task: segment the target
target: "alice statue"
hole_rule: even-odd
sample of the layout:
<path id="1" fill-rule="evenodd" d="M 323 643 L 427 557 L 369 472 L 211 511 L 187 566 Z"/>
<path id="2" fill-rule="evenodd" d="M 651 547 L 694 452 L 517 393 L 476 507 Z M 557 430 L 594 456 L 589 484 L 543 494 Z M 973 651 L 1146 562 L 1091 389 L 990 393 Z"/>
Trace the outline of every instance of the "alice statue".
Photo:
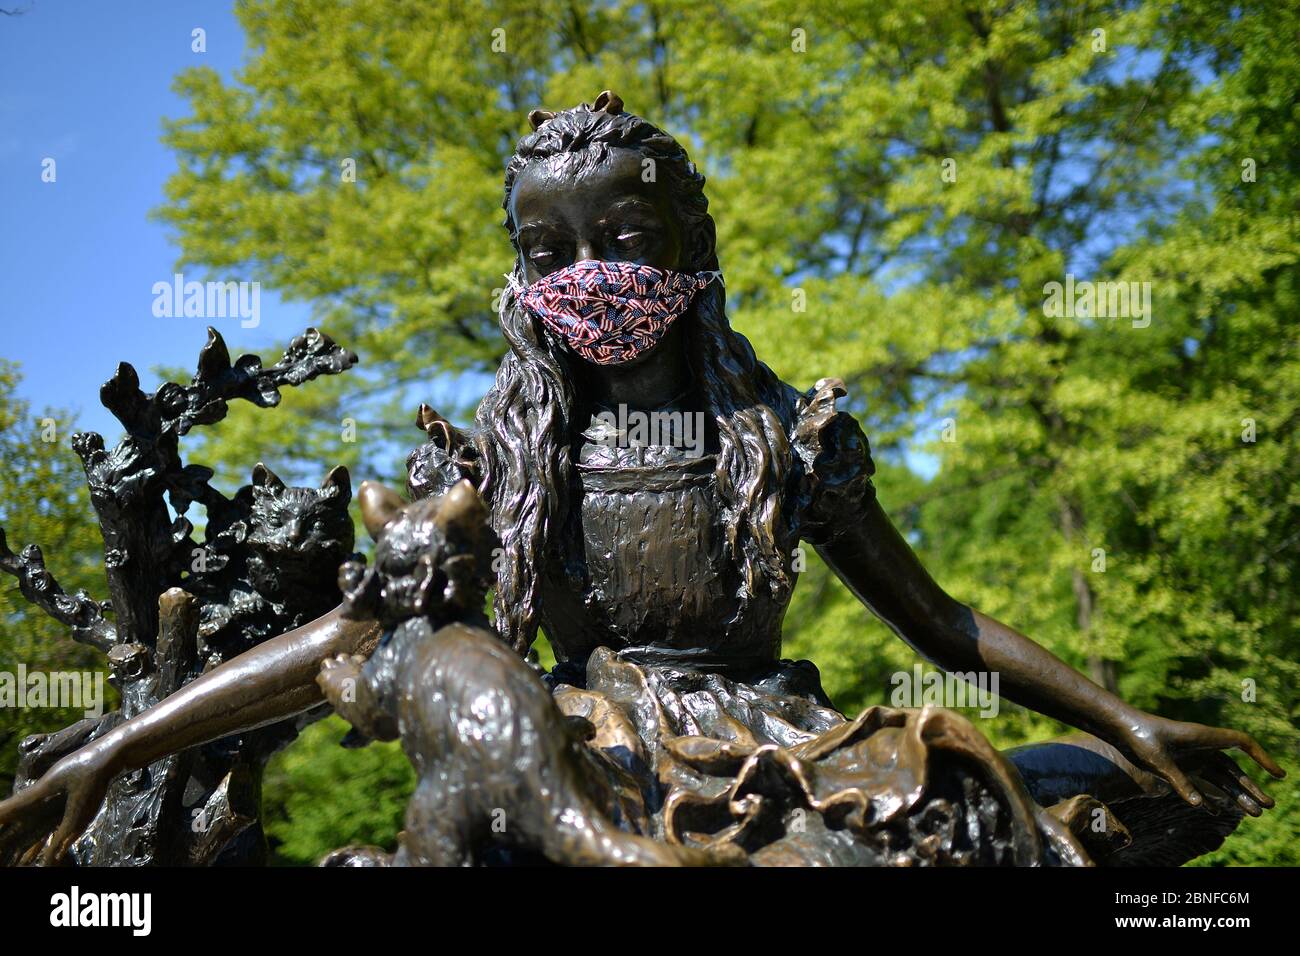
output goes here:
<path id="1" fill-rule="evenodd" d="M 326 858 L 332 864 L 606 863 L 804 865 L 1180 863 L 1216 847 L 1246 814 L 1257 816 L 1274 803 L 1223 751 L 1237 748 L 1275 776 L 1283 771 L 1247 733 L 1160 718 L 1128 705 L 1013 629 L 952 598 L 930 577 L 875 497 L 868 443 L 853 416 L 835 406 L 846 390 L 832 378 L 803 393 L 777 378 L 727 321 L 725 289 L 702 177 L 677 142 L 610 94 L 558 114 L 537 109 L 505 172 L 505 223 L 517 257 L 499 313 L 508 350 L 470 429 L 462 431 L 423 406 L 418 421 L 428 438 L 408 459 L 408 500 L 369 482 L 359 492 L 365 523 L 378 542 L 374 566 L 344 565 L 340 608 L 230 659 L 56 764 L 0 807 L 0 828 L 40 809 L 59 821 L 40 852 L 45 863 L 61 863 L 117 775 L 194 746 L 286 719 L 328 701 L 355 725 L 354 739 L 399 737 L 420 778 L 397 854 L 351 847 Z M 872 707 L 850 720 L 827 699 L 814 664 L 780 657 L 799 544 L 812 545 L 856 597 L 920 654 L 951 673 L 996 674 L 1002 695 L 1081 731 L 1060 740 L 1001 753 L 953 710 Z M 690 440 L 637 440 L 628 421 L 699 422 Z M 544 675 L 527 655 L 542 627 L 558 663 Z M 492 621 L 482 613 L 491 588 Z"/>

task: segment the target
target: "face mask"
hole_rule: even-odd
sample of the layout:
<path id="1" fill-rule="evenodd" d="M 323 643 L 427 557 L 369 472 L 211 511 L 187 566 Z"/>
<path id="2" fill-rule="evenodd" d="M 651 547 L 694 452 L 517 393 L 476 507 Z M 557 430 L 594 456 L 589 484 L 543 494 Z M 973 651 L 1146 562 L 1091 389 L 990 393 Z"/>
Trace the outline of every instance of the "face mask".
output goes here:
<path id="1" fill-rule="evenodd" d="M 681 273 L 628 262 L 582 260 L 523 287 L 512 277 L 508 277 L 523 307 L 568 344 L 581 358 L 597 364 L 610 365 L 627 362 L 655 346 L 676 318 L 686 311 L 696 294 L 715 278 L 721 280 L 721 272 Z"/>

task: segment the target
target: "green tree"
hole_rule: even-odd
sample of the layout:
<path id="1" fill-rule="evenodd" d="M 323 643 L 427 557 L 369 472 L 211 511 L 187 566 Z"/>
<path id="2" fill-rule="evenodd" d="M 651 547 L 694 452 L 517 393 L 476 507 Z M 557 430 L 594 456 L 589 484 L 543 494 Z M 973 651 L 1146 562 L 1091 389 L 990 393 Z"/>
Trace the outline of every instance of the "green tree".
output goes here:
<path id="1" fill-rule="evenodd" d="M 69 445 L 75 426 L 70 413 L 50 408 L 35 415 L 28 403 L 15 396 L 20 377 L 16 364 L 0 360 L 0 458 L 6 465 L 0 472 L 0 524 L 12 551 L 34 543 L 42 549 L 47 568 L 70 594 L 82 588 L 101 601 L 108 596 L 103 569 L 102 542 L 85 487 L 81 463 Z M 19 663 L 30 672 L 106 672 L 104 657 L 98 650 L 72 641 L 67 628 L 24 600 L 12 577 L 0 574 L 0 669 L 15 677 Z M 84 717 L 84 711 L 75 709 L 0 707 L 0 792 L 10 792 L 17 763 L 17 743 L 29 734 L 55 731 Z M 114 709 L 116 696 L 105 681 L 105 711 Z"/>
<path id="2" fill-rule="evenodd" d="M 348 845 L 378 845 L 390 852 L 396 850 L 396 834 L 402 829 L 406 805 L 415 787 L 414 771 L 396 743 L 373 743 L 360 750 L 345 749 L 339 745 L 350 727 L 340 718 L 332 716 L 307 728 L 294 744 L 271 760 L 264 779 L 263 816 L 274 864 L 315 866 L 326 852 Z"/>
<path id="3" fill-rule="evenodd" d="M 381 451 L 376 470 L 395 472 L 411 409 L 438 374 L 482 375 L 503 351 L 492 306 L 511 252 L 499 229 L 501 169 L 532 107 L 562 108 L 614 87 L 632 108 L 681 134 L 707 174 L 733 320 L 780 375 L 804 388 L 823 375 L 843 376 L 880 460 L 880 498 L 943 584 L 956 596 L 1012 624 L 1143 707 L 1255 731 L 1286 760 L 1297 756 L 1295 518 L 1296 333 L 1296 58 L 1284 43 L 1296 34 L 1296 11 L 1252 0 L 1225 8 L 1200 0 L 1060 3 L 906 0 L 601 3 L 587 8 L 559 2 L 318 3 L 251 0 L 238 4 L 252 56 L 232 83 L 199 69 L 177 80 L 191 114 L 166 126 L 180 165 L 159 215 L 176 229 L 184 265 L 246 275 L 313 306 L 324 329 L 363 356 L 364 373 L 280 410 L 303 455 L 335 450 L 342 415 L 366 423 L 359 440 Z M 813 560 L 788 618 L 788 652 L 814 658 L 844 708 L 888 699 L 890 676 L 914 658 Z M 1045 309 L 1047 285 L 1067 280 L 1151 283 L 1150 316 L 1076 317 Z M 1295 791 L 1285 786 L 1279 809 L 1233 838 L 1218 859 L 1279 862 L 1297 825 Z M 1062 729 L 1011 706 L 985 728 L 1004 745 Z M 265 434 L 239 426 L 206 455 L 244 466 L 269 452 Z M 473 376 L 447 409 L 462 414 L 472 399 Z M 937 470 L 928 482 L 913 469 L 920 451 Z M 1256 441 L 1242 442 L 1243 419 L 1255 420 Z"/>

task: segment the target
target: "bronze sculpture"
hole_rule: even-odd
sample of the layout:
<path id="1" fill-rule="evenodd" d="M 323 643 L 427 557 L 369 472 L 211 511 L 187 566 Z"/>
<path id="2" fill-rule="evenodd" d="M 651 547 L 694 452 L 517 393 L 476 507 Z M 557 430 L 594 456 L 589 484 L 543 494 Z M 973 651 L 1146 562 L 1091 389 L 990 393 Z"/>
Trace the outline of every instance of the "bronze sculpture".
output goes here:
<path id="1" fill-rule="evenodd" d="M 152 707 L 204 672 L 289 628 L 314 619 L 336 604 L 341 594 L 329 584 L 338 565 L 351 555 L 354 531 L 346 508 L 352 494 L 347 469 L 333 468 L 319 488 L 289 488 L 264 464 L 254 466 L 251 480 L 229 500 L 211 485 L 212 470 L 181 460 L 180 441 L 193 427 L 221 421 L 234 398 L 269 407 L 279 402 L 279 388 L 348 369 L 356 358 L 313 329 L 293 340 L 283 360 L 264 370 L 255 355 L 232 361 L 220 334 L 210 328 L 190 386 L 167 383 L 151 396 L 141 392 L 135 370 L 124 362 L 100 393 L 128 434 L 110 451 L 97 433 L 76 435 L 73 444 L 83 461 L 104 539 L 111 603 L 63 592 L 34 544 L 14 555 L 0 530 L 0 569 L 15 576 L 25 597 L 71 628 L 73 638 L 105 651 L 122 703 L 120 710 L 80 721 L 54 734 L 30 736 L 20 743 L 15 792 L 21 792 L 60 759 Z M 329 712 L 319 707 L 293 719 L 193 748 L 117 776 L 93 821 L 71 848 L 71 858 L 82 865 L 245 864 L 264 862 L 266 851 L 260 817 L 262 771 L 271 754 L 294 738 L 301 723 Z M 187 513 L 192 503 L 201 503 L 208 517 L 201 541 L 194 541 Z M 22 824 L 41 832 L 39 813 Z"/>
<path id="2" fill-rule="evenodd" d="M 506 224 L 518 256 L 500 319 L 510 349 L 468 433 L 422 407 L 418 420 L 428 440 L 410 456 L 408 483 L 412 507 L 370 483 L 359 492 L 368 528 L 380 538 L 375 568 L 344 567 L 345 606 L 221 665 L 62 760 L 0 808 L 6 839 L 28 814 L 64 803 L 62 820 L 41 855 L 60 862 L 117 773 L 214 739 L 288 718 L 328 699 L 370 736 L 400 736 L 421 777 L 398 862 L 676 862 L 793 864 L 1181 862 L 1215 845 L 1246 814 L 1257 815 L 1273 801 L 1221 751 L 1237 747 L 1275 776 L 1283 772 L 1251 737 L 1235 731 L 1166 720 L 1128 706 L 1013 630 L 952 599 L 931 579 L 875 500 L 869 446 L 853 417 L 835 407 L 844 386 L 827 378 L 803 395 L 777 378 L 730 327 L 702 178 L 677 143 L 608 94 L 561 114 L 537 111 L 506 172 Z M 791 558 L 800 540 L 813 545 L 858 598 L 919 652 L 950 671 L 999 673 L 1004 696 L 1085 731 L 1082 736 L 999 755 L 965 719 L 945 711 L 872 708 L 850 722 L 826 700 L 813 664 L 779 659 L 781 622 L 796 577 Z M 615 411 L 699 417 L 704 426 L 697 446 L 626 441 L 608 430 Z M 543 679 L 521 657 L 544 626 L 560 664 Z M 494 637 L 471 605 L 488 583 L 494 585 Z M 340 853 L 332 863 L 388 862 L 369 849 Z M 487 548 L 479 507 L 499 538 L 499 551 Z"/>

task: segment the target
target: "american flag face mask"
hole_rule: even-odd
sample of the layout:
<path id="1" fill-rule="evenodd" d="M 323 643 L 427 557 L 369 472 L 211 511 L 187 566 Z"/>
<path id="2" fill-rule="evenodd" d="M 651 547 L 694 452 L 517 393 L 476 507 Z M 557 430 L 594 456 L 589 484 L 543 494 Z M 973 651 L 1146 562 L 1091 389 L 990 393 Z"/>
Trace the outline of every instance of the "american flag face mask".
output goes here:
<path id="1" fill-rule="evenodd" d="M 512 276 L 507 277 L 521 305 L 586 361 L 604 365 L 624 364 L 650 349 L 662 338 L 674 320 L 686 311 L 696 294 L 715 279 L 721 280 L 721 272 L 682 273 L 629 262 L 582 260 L 524 287 Z"/>

